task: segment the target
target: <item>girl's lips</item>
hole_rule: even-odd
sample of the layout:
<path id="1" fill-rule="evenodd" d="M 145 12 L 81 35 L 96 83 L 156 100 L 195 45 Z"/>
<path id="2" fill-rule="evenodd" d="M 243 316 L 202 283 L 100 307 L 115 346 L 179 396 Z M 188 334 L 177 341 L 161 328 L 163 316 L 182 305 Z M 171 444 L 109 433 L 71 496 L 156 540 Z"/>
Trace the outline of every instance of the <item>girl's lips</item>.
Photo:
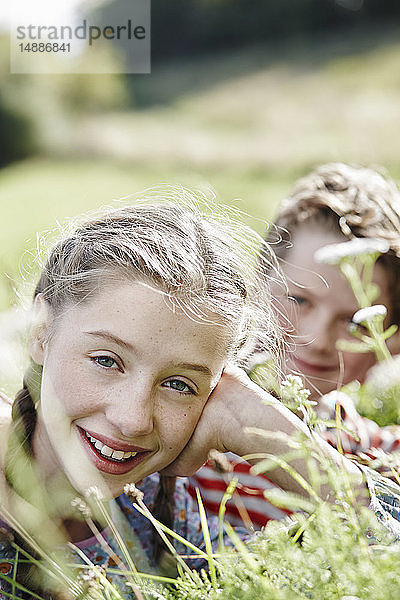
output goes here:
<path id="1" fill-rule="evenodd" d="M 292 355 L 292 360 L 299 369 L 306 374 L 314 373 L 318 373 L 331 372 L 336 370 L 336 365 L 329 365 L 318 363 L 311 363 Z"/>
<path id="2" fill-rule="evenodd" d="M 78 428 L 105 444 L 110 447 L 116 450 L 120 450 L 126 452 L 145 452 L 150 450 L 142 447 L 134 446 L 131 444 L 125 442 L 114 440 L 103 435 L 92 431 L 87 429 L 84 429 L 78 426 Z"/>
<path id="3" fill-rule="evenodd" d="M 97 469 L 105 473 L 116 475 L 122 475 L 128 473 L 147 457 L 153 451 L 130 445 L 123 442 L 117 443 L 109 438 L 98 434 L 94 434 L 77 426 L 77 430 L 80 436 L 81 441 L 88 456 Z M 137 452 L 136 455 L 122 462 L 117 462 L 102 455 L 98 452 L 89 440 L 86 433 L 97 439 L 103 443 L 110 446 L 115 450 L 122 450 L 126 452 Z"/>

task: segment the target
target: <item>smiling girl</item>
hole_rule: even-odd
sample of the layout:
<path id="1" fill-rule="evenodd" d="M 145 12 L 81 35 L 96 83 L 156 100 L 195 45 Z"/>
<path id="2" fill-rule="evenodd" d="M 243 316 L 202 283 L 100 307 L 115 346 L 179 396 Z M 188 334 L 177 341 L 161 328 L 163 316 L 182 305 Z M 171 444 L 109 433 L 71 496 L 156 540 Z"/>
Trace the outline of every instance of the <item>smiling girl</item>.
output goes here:
<path id="1" fill-rule="evenodd" d="M 310 435 L 303 423 L 276 400 L 249 380 L 241 367 L 245 366 L 258 338 L 276 356 L 282 346 L 278 327 L 271 311 L 267 279 L 249 264 L 249 251 L 258 240 L 246 228 L 225 219 L 201 215 L 200 211 L 174 203 L 143 204 L 112 210 L 103 217 L 88 220 L 57 244 L 46 262 L 34 293 L 33 322 L 29 345 L 31 364 L 11 411 L 4 402 L 1 421 L 3 505 L 10 511 L 22 505 L 18 515 L 23 521 L 37 503 L 38 489 L 32 489 L 21 470 L 20 449 L 36 473 L 38 484 L 47 489 L 49 515 L 59 532 L 99 565 L 110 560 L 84 520 L 78 520 L 70 504 L 94 485 L 125 533 L 138 564 L 157 564 L 164 548 L 149 521 L 134 511 L 123 489 L 127 483 L 138 483 L 155 516 L 195 544 L 201 545 L 199 517 L 186 490 L 186 479 L 175 480 L 176 475 L 190 475 L 204 463 L 211 448 L 240 455 L 264 451 L 277 456 L 288 450 L 287 438 L 271 436 L 265 439 L 248 431 L 249 426 L 291 435 L 299 431 Z M 279 487 L 305 495 L 304 490 L 284 469 L 276 468 L 270 475 Z M 0 557 L 5 565 L 16 556 L 13 545 L 0 540 Z M 343 459 L 320 440 L 314 440 L 341 465 Z M 297 459 L 292 466 L 307 479 L 308 473 L 302 460 Z M 274 262 L 265 248 L 263 261 L 274 271 Z M 211 538 L 217 538 L 217 522 L 210 518 Z M 346 462 L 346 468 L 361 482 L 359 470 Z M 116 548 L 110 532 L 105 529 L 103 535 L 112 548 Z M 1 580 L 0 589 L 6 589 L 8 584 Z M 203 566 L 202 560 L 190 566 Z"/>

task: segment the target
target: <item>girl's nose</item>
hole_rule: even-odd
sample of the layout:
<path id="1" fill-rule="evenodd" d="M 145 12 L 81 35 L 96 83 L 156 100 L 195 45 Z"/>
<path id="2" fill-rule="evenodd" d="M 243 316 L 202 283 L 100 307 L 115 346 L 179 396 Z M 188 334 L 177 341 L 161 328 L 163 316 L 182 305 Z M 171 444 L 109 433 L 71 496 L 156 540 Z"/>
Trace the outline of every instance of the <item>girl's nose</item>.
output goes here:
<path id="1" fill-rule="evenodd" d="M 125 437 L 133 440 L 151 434 L 154 428 L 154 399 L 150 390 L 138 385 L 130 386 L 115 392 L 110 400 L 106 409 L 106 416 L 108 421 Z"/>

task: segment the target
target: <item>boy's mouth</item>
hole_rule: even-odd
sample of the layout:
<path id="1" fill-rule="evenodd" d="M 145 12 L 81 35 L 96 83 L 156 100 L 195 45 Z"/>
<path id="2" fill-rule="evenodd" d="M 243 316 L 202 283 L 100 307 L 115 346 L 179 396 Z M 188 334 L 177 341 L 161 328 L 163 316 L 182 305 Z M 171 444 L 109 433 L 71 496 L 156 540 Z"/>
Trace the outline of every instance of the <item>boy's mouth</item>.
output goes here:
<path id="1" fill-rule="evenodd" d="M 315 373 L 315 374 L 334 371 L 337 369 L 336 365 L 331 364 L 315 363 L 302 359 L 297 356 L 292 356 L 292 359 L 295 364 L 303 373 L 307 374 L 311 374 Z"/>

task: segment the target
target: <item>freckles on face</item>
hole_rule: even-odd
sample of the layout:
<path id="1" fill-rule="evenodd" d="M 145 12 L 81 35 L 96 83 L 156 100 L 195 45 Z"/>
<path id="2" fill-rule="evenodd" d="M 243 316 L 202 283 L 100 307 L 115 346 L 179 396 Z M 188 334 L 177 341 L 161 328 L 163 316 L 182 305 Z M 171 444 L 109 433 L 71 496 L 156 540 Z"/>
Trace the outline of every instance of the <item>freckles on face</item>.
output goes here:
<path id="1" fill-rule="evenodd" d="M 41 416 L 42 445 L 48 450 L 40 452 L 43 465 L 49 471 L 62 468 L 75 489 L 85 489 L 90 481 L 102 481 L 110 497 L 120 494 L 125 483 L 136 481 L 168 465 L 183 450 L 195 428 L 207 399 L 221 376 L 228 352 L 229 338 L 227 331 L 216 315 L 209 315 L 214 322 L 199 323 L 189 319 L 178 307 L 173 309 L 163 293 L 141 283 L 124 282 L 110 285 L 85 303 L 68 307 L 54 324 L 54 332 L 47 347 L 43 364 Z"/>

